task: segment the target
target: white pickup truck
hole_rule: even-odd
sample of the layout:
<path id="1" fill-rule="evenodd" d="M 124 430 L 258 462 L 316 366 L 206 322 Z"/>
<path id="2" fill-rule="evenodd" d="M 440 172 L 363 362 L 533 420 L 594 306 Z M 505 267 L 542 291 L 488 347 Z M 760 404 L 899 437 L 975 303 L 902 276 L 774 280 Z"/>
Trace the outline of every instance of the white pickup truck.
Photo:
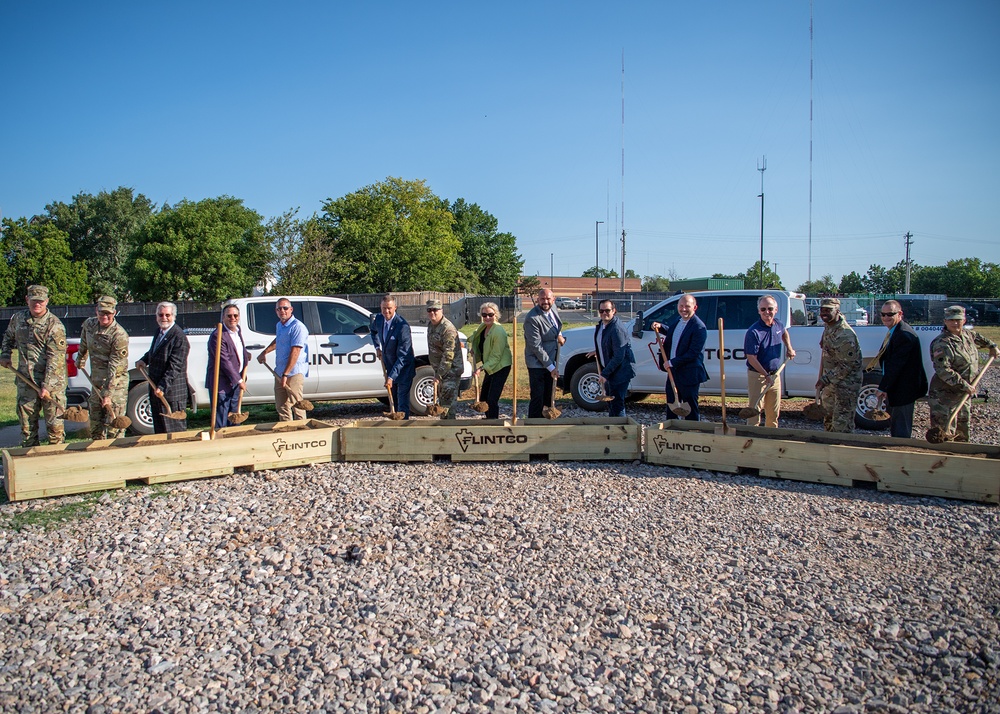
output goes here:
<path id="1" fill-rule="evenodd" d="M 788 329 L 797 356 L 786 365 L 782 380 L 783 394 L 788 397 L 814 397 L 820 362 L 819 340 L 824 326 L 807 325 L 806 299 L 804 294 L 780 291 L 745 290 L 741 291 L 707 291 L 693 293 L 698 303 L 697 315 L 705 322 L 708 330 L 704 352 L 709 381 L 702 385 L 701 394 L 720 395 L 719 318 L 724 320 L 724 353 L 727 395 L 747 395 L 745 355 L 743 347 L 746 330 L 758 319 L 757 301 L 763 294 L 771 295 L 778 303 L 777 317 Z M 676 295 L 639 314 L 625 326 L 631 332 L 636 374 L 630 384 L 630 395 L 663 394 L 667 375 L 658 368 L 650 349 L 656 349 L 655 336 L 650 327 L 654 321 L 668 325 L 679 320 L 676 305 L 681 295 Z M 602 410 L 601 391 L 593 358 L 587 359 L 586 354 L 594 349 L 593 328 L 583 327 L 565 331 L 566 342 L 560 350 L 559 372 L 561 385 L 570 390 L 576 403 L 582 408 L 592 411 Z M 875 430 L 888 428 L 888 420 L 876 421 L 865 418 L 865 412 L 876 405 L 875 391 L 882 372 L 877 370 L 865 374 L 864 385 L 859 395 L 855 421 L 859 428 Z M 853 328 L 858 336 L 865 364 L 878 353 L 886 332 L 883 326 L 861 326 Z M 928 380 L 933 373 L 929 351 L 930 342 L 941 332 L 941 326 L 912 326 L 919 336 Z"/>
<path id="2" fill-rule="evenodd" d="M 312 401 L 341 400 L 373 398 L 385 399 L 384 377 L 368 330 L 374 315 L 359 305 L 343 299 L 330 297 L 294 297 L 289 297 L 297 318 L 305 323 L 310 333 L 308 349 L 310 369 L 305 382 L 304 397 Z M 234 300 L 241 310 L 241 325 L 246 346 L 253 354 L 247 374 L 247 391 L 243 400 L 244 405 L 274 403 L 273 374 L 255 360 L 257 356 L 274 338 L 276 321 L 275 296 Z M 132 421 L 132 430 L 139 434 L 152 434 L 152 422 L 147 385 L 134 362 L 149 350 L 152 337 L 131 337 L 129 346 L 130 384 L 127 412 Z M 188 362 L 189 405 L 197 409 L 210 407 L 211 397 L 205 383 L 209 358 L 207 346 L 212 329 L 194 329 L 187 332 L 191 346 Z M 410 394 L 411 410 L 414 415 L 424 415 L 434 399 L 433 371 L 428 362 L 426 326 L 410 325 L 417 368 Z M 71 374 L 68 391 L 71 403 L 82 403 L 91 388 L 84 376 Z M 68 343 L 69 362 L 74 362 L 79 339 L 70 339 Z M 471 367 L 467 361 L 461 388 L 467 389 L 471 379 Z M 269 356 L 269 366 L 274 367 L 273 354 Z"/>

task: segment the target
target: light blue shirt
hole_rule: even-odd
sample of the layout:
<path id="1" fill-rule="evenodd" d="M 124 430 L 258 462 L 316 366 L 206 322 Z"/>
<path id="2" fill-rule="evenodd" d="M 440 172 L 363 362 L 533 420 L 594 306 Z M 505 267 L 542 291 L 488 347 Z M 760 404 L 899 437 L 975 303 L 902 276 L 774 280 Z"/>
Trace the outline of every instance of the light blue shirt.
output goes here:
<path id="1" fill-rule="evenodd" d="M 276 362 L 275 370 L 280 376 L 287 365 L 292 348 L 297 346 L 302 348 L 298 355 L 298 359 L 291 371 L 286 374 L 292 376 L 299 374 L 307 376 L 309 371 L 308 344 L 309 332 L 303 323 L 293 316 L 284 325 L 279 321 L 276 326 L 275 346 Z"/>

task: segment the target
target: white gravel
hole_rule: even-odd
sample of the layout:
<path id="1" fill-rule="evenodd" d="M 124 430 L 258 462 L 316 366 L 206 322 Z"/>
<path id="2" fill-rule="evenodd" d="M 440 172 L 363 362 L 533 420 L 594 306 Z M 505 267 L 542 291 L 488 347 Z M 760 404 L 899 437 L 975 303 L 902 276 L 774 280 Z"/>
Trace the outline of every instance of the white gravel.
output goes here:
<path id="1" fill-rule="evenodd" d="M 121 491 L 93 497 L 93 514 L 51 528 L 10 529 L 9 518 L 26 510 L 54 509 L 88 496 L 5 505 L 0 516 L 0 710 L 15 712 L 379 711 L 988 712 L 1000 710 L 1000 510 L 993 506 L 629 463 L 331 464 Z M 996 400 L 974 406 L 974 440 L 985 429 L 996 438 Z M 635 404 L 629 414 L 650 425 L 661 419 L 660 408 Z M 357 418 L 361 406 L 341 406 L 343 419 Z"/>

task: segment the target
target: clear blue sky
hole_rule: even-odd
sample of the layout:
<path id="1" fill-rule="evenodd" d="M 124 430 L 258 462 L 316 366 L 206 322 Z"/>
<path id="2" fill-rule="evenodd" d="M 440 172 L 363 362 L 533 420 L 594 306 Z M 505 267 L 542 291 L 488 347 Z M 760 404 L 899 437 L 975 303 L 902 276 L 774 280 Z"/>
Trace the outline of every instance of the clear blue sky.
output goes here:
<path id="1" fill-rule="evenodd" d="M 629 267 L 639 273 L 695 277 L 746 270 L 759 256 L 761 158 L 766 155 L 764 252 L 787 286 L 797 286 L 808 274 L 810 110 L 809 1 L 627 2 L 190 2 L 3 3 L 0 77 L 6 106 L 0 117 L 0 209 L 6 217 L 31 216 L 53 201 L 128 185 L 157 203 L 231 195 L 268 217 L 298 206 L 303 217 L 321 210 L 322 202 L 392 176 L 425 180 L 438 196 L 475 202 L 498 218 L 501 230 L 515 234 L 528 273 L 560 275 L 577 275 L 595 263 L 595 221 L 600 220 L 599 262 L 620 268 L 619 239 L 624 215 Z M 913 260 L 925 266 L 969 256 L 1000 263 L 1000 1 L 816 0 L 814 10 L 812 277 L 893 265 L 904 258 L 904 232 L 913 232 Z M 622 54 L 625 60 L 624 190 L 622 170 Z"/>

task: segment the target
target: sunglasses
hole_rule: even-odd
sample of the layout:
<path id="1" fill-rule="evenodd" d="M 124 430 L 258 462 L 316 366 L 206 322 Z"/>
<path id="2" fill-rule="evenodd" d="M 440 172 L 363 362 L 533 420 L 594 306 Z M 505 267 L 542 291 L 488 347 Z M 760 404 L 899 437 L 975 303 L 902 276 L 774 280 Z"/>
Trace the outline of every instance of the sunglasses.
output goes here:
<path id="1" fill-rule="evenodd" d="M 882 312 L 880 313 L 882 317 L 892 317 L 898 314 L 898 312 Z"/>
<path id="2" fill-rule="evenodd" d="M 599 309 L 598 312 L 602 314 L 609 314 L 613 312 L 613 310 L 611 309 Z"/>
<path id="3" fill-rule="evenodd" d="M 430 313 L 434 312 L 438 312 L 441 310 L 438 308 L 428 308 L 427 307 L 426 312 Z"/>
<path id="4" fill-rule="evenodd" d="M 759 312 L 775 312 L 777 308 L 771 307 L 762 307 L 764 308 L 759 308 Z"/>
<path id="5" fill-rule="evenodd" d="M 490 318 L 495 317 L 495 313 L 481 313 L 481 317 L 486 318 Z"/>
<path id="6" fill-rule="evenodd" d="M 276 311 L 281 311 L 292 310 L 292 306 L 278 306 L 280 307 L 276 307 Z"/>

